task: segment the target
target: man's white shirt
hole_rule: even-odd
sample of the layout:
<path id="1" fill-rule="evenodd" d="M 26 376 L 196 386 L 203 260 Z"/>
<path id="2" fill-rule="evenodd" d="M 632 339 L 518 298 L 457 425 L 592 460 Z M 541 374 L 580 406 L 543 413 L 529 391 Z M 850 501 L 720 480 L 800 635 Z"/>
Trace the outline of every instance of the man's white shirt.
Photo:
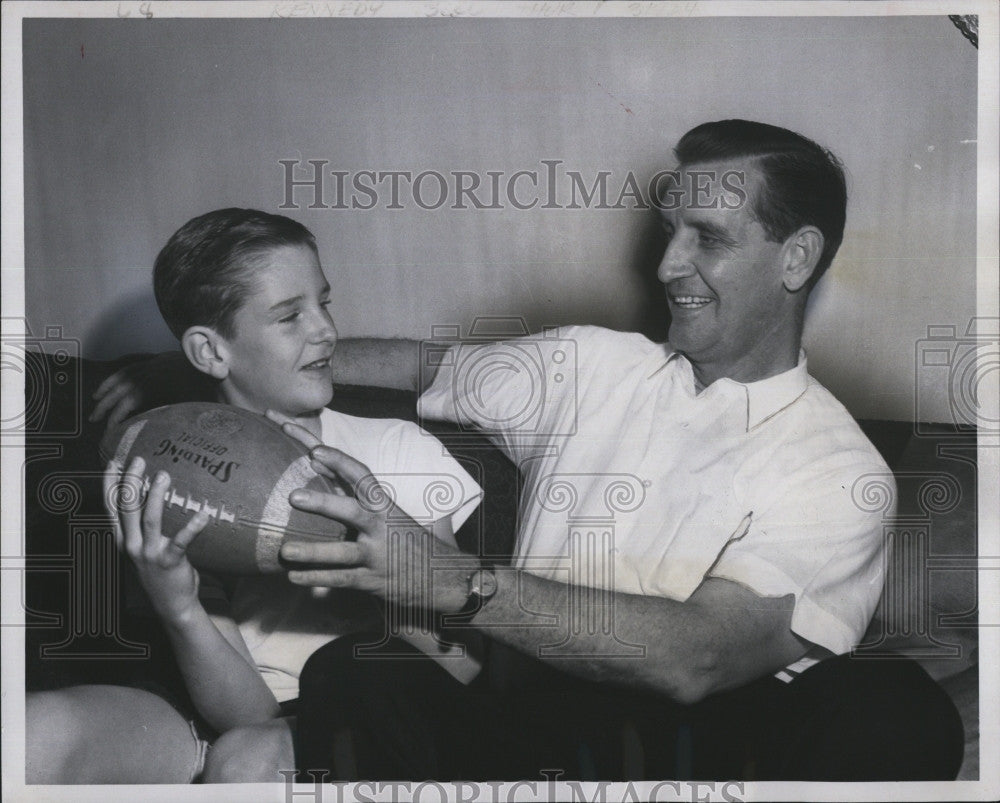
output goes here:
<path id="1" fill-rule="evenodd" d="M 855 485 L 874 478 L 892 488 L 892 473 L 845 408 L 808 373 L 804 353 L 795 369 L 748 385 L 723 378 L 699 393 L 687 358 L 638 334 L 588 327 L 569 327 L 558 332 L 494 344 L 453 346 L 418 405 L 420 416 L 481 428 L 521 468 L 524 478 L 515 564 L 536 575 L 590 587 L 685 601 L 708 575 L 738 582 L 762 596 L 795 595 L 792 631 L 836 655 L 858 644 L 879 599 L 883 574 L 882 514 L 855 503 Z M 810 657 L 792 668 L 801 669 L 815 658 Z"/>

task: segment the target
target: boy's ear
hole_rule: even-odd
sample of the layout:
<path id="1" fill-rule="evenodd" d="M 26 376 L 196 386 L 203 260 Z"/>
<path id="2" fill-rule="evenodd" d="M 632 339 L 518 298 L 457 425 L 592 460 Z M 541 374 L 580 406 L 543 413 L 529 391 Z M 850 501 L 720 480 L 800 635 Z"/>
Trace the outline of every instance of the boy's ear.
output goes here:
<path id="1" fill-rule="evenodd" d="M 824 237 L 821 231 L 815 226 L 803 226 L 787 238 L 784 245 L 784 287 L 791 292 L 796 292 L 805 286 L 815 270 L 822 253 L 824 245 Z"/>
<path id="2" fill-rule="evenodd" d="M 193 326 L 186 330 L 181 339 L 181 347 L 189 362 L 200 371 L 211 376 L 216 379 L 224 379 L 228 374 L 228 352 L 224 338 L 212 328 L 203 326 Z"/>

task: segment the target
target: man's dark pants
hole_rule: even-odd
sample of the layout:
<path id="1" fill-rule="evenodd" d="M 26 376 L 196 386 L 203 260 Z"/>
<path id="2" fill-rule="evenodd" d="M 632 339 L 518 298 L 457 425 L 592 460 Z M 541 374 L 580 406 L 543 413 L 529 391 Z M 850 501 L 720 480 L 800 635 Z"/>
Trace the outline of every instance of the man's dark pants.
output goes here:
<path id="1" fill-rule="evenodd" d="M 817 780 L 840 781 L 954 779 L 962 759 L 963 729 L 954 704 L 920 666 L 909 660 L 838 657 L 819 662 L 789 684 L 769 676 L 741 688 L 713 695 L 693 705 L 679 705 L 666 699 L 581 680 L 548 665 L 522 659 L 496 645 L 479 678 L 466 688 L 435 663 L 395 638 L 379 647 L 384 656 L 355 657 L 355 647 L 380 642 L 375 635 L 357 635 L 336 640 L 315 652 L 301 674 L 296 754 L 299 771 L 326 770 L 326 780 L 541 780 L 558 772 L 562 780 Z"/>

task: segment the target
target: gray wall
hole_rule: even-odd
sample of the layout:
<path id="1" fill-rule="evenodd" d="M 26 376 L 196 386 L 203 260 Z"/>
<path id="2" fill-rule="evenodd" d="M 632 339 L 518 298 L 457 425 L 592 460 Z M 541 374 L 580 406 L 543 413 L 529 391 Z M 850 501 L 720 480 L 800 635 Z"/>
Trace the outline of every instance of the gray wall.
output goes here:
<path id="1" fill-rule="evenodd" d="M 541 159 L 558 159 L 589 179 L 608 170 L 614 197 L 631 169 L 640 180 L 671 164 L 670 147 L 685 130 L 705 120 L 736 116 L 770 121 L 803 132 L 835 150 L 849 167 L 851 200 L 844 247 L 812 301 L 806 341 L 812 371 L 860 417 L 912 418 L 915 346 L 931 323 L 964 327 L 975 312 L 976 51 L 943 16 L 887 19 L 439 20 L 25 20 L 24 28 L 26 307 L 34 330 L 58 324 L 94 358 L 172 346 L 148 289 L 151 261 L 167 237 L 189 217 L 216 207 L 240 204 L 276 211 L 284 198 L 282 159 L 323 159 L 338 170 L 495 171 L 541 170 Z M 286 212 L 314 230 L 334 293 L 334 312 L 341 335 L 427 336 L 433 324 L 469 324 L 476 314 L 521 315 L 532 326 L 584 322 L 662 334 L 662 295 L 650 277 L 662 247 L 652 212 L 630 209 L 455 209 L 421 210 L 404 191 L 403 209 L 389 209 L 386 183 L 375 210 L 302 209 Z M 949 419 L 946 387 L 924 389 L 923 417 Z"/>

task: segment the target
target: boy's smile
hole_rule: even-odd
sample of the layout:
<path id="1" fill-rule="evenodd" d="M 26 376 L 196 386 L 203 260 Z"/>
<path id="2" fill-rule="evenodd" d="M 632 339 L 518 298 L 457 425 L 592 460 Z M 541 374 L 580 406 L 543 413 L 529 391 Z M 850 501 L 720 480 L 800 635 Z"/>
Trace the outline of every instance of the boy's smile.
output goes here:
<path id="1" fill-rule="evenodd" d="M 332 399 L 332 378 L 330 362 L 338 335 L 328 310 L 330 289 L 315 253 L 307 245 L 280 245 L 252 257 L 253 292 L 234 316 L 234 337 L 222 341 L 229 372 L 222 382 L 223 395 L 228 403 L 263 413 L 268 408 L 293 417 L 314 414 Z"/>

